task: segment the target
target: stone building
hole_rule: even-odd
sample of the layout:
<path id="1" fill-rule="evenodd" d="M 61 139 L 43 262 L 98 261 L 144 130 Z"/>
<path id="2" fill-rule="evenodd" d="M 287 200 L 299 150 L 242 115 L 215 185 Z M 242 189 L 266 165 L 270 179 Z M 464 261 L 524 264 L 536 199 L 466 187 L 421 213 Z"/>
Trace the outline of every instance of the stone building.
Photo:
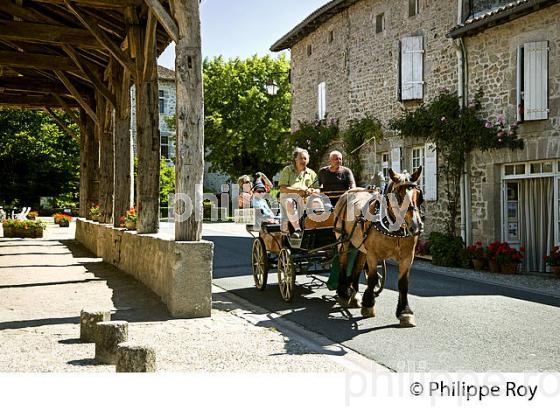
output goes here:
<path id="1" fill-rule="evenodd" d="M 173 165 L 175 153 L 174 136 L 174 131 L 170 129 L 167 124 L 166 119 L 175 115 L 176 109 L 176 97 L 175 72 L 167 68 L 158 65 L 158 82 L 159 104 L 159 124 L 161 143 L 161 156 L 167 159 L 169 165 Z M 224 184 L 228 181 L 229 177 L 225 175 L 208 171 L 211 164 L 205 161 L 204 186 L 205 190 L 217 192 L 221 192 L 223 183 Z M 131 89 L 131 127 L 134 144 L 136 140 L 136 125 L 135 108 L 136 106 L 134 85 Z"/>
<path id="2" fill-rule="evenodd" d="M 515 121 L 518 94 L 527 98 L 527 91 L 519 93 L 517 55 L 531 55 L 518 50 L 523 45 L 547 41 L 549 72 L 535 78 L 548 79 L 548 110 L 546 119 L 529 119 L 525 100 L 526 118 L 520 118 L 519 136 L 526 139 L 526 148 L 515 153 L 505 149 L 483 154 L 475 153 L 471 159 L 470 177 L 464 178 L 461 202 L 461 232 L 467 242 L 503 239 L 527 247 L 528 270 L 543 270 L 542 260 L 544 249 L 560 241 L 558 216 L 559 162 L 551 160 L 560 157 L 558 106 L 559 85 L 558 50 L 560 38 L 558 1 L 446 0 L 333 0 L 317 10 L 275 43 L 271 51 L 291 49 L 293 98 L 292 107 L 292 128 L 296 129 L 298 121 L 329 117 L 338 119 L 343 128 L 352 120 L 370 114 L 379 119 L 386 128 L 389 121 L 400 114 L 402 108 L 412 108 L 435 97 L 445 88 L 455 92 L 467 101 L 481 85 L 484 90 L 484 112 L 490 118 L 504 112 L 508 120 Z M 443 188 L 437 177 L 437 155 L 425 141 L 404 140 L 386 130 L 384 142 L 371 144 L 361 151 L 366 179 L 389 168 L 413 171 L 419 164 L 424 166 L 423 186 L 426 200 L 427 232 L 443 229 L 445 212 Z M 534 249 L 529 245 L 541 231 L 528 238 L 527 222 L 518 221 L 518 240 L 513 241 L 514 222 L 502 213 L 508 208 L 513 215 L 513 194 L 515 186 L 509 181 L 525 162 L 526 176 L 530 176 L 531 161 L 539 161 L 532 166 L 550 179 L 541 190 L 552 193 L 545 201 L 548 212 L 542 219 L 554 214 L 550 232 L 552 239 Z M 528 206 L 519 203 L 518 214 Z M 517 182 L 519 194 L 524 182 Z"/>

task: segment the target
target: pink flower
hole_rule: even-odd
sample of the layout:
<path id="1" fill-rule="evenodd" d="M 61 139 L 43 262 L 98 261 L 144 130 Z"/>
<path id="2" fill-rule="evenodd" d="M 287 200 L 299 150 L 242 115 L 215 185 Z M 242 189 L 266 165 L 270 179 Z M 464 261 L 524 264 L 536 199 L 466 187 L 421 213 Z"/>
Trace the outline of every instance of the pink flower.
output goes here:
<path id="1" fill-rule="evenodd" d="M 504 124 L 505 122 L 505 115 L 502 113 L 497 116 L 497 122 L 501 124 Z"/>
<path id="2" fill-rule="evenodd" d="M 499 131 L 497 134 L 498 137 L 500 138 L 504 136 L 506 134 L 502 131 Z"/>
<path id="3" fill-rule="evenodd" d="M 491 123 L 488 121 L 486 121 L 485 126 L 485 128 L 489 128 L 488 129 L 493 127 Z"/>
<path id="4" fill-rule="evenodd" d="M 447 120 L 445 116 L 441 117 L 441 122 L 446 122 Z"/>

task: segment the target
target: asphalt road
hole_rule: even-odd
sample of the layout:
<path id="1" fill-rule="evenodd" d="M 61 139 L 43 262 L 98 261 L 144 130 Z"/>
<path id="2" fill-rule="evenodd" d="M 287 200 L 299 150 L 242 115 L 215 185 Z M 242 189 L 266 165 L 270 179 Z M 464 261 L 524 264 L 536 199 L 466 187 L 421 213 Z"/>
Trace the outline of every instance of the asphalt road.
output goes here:
<path id="1" fill-rule="evenodd" d="M 306 276 L 298 276 L 295 296 L 290 304 L 280 298 L 275 272 L 269 275 L 269 284 L 264 292 L 254 288 L 250 262 L 252 238 L 233 224 L 205 225 L 205 239 L 215 242 L 214 273 L 213 283 L 256 305 L 281 314 L 285 318 L 358 352 L 393 370 L 411 372 L 435 371 L 458 372 L 470 371 L 483 372 L 519 372 L 560 371 L 560 299 L 465 279 L 425 271 L 413 267 L 410 286 L 409 302 L 416 315 L 417 327 L 401 329 L 395 317 L 395 310 L 398 298 L 395 268 L 390 266 L 386 288 L 376 302 L 376 318 L 362 318 L 359 309 L 342 309 L 334 300 L 333 293 Z"/>

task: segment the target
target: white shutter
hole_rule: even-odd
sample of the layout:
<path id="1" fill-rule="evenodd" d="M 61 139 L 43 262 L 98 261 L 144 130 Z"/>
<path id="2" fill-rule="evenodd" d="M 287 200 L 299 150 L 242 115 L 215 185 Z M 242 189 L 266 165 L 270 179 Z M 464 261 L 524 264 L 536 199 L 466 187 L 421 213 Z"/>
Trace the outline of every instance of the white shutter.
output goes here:
<path id="1" fill-rule="evenodd" d="M 318 119 L 321 120 L 325 119 L 326 115 L 326 84 L 325 82 L 321 82 L 318 86 Z"/>
<path id="2" fill-rule="evenodd" d="M 424 162 L 424 171 L 423 169 L 424 177 L 424 200 L 429 201 L 433 201 L 437 200 L 437 152 L 435 144 L 428 143 L 425 145 L 424 154 L 425 155 Z"/>
<path id="3" fill-rule="evenodd" d="M 539 120 L 548 118 L 548 94 L 547 90 L 548 74 L 548 41 L 532 42 L 524 44 L 524 120 Z"/>
<path id="4" fill-rule="evenodd" d="M 401 96 L 402 100 L 408 100 L 423 99 L 423 36 L 416 36 L 414 37 L 406 37 L 402 39 L 401 44 Z"/>
<path id="5" fill-rule="evenodd" d="M 401 149 L 402 148 L 399 147 L 391 149 L 391 169 L 396 172 L 401 172 Z"/>

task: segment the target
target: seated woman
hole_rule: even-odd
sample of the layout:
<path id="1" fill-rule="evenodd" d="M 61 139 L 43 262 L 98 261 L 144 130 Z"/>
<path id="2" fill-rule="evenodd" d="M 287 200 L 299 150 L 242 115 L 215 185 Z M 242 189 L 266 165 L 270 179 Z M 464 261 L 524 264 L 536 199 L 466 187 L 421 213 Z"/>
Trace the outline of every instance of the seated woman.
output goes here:
<path id="1" fill-rule="evenodd" d="M 247 175 L 242 175 L 238 180 L 239 191 L 238 202 L 238 208 L 251 208 L 251 201 L 252 193 L 251 195 L 252 186 L 251 177 Z"/>
<path id="2" fill-rule="evenodd" d="M 252 207 L 259 211 L 256 214 L 256 222 L 259 226 L 262 223 L 269 223 L 273 224 L 278 223 L 278 218 L 274 214 L 269 205 L 265 197 L 266 193 L 266 187 L 262 182 L 258 181 L 255 185 L 253 189 L 253 196 L 251 202 Z"/>

